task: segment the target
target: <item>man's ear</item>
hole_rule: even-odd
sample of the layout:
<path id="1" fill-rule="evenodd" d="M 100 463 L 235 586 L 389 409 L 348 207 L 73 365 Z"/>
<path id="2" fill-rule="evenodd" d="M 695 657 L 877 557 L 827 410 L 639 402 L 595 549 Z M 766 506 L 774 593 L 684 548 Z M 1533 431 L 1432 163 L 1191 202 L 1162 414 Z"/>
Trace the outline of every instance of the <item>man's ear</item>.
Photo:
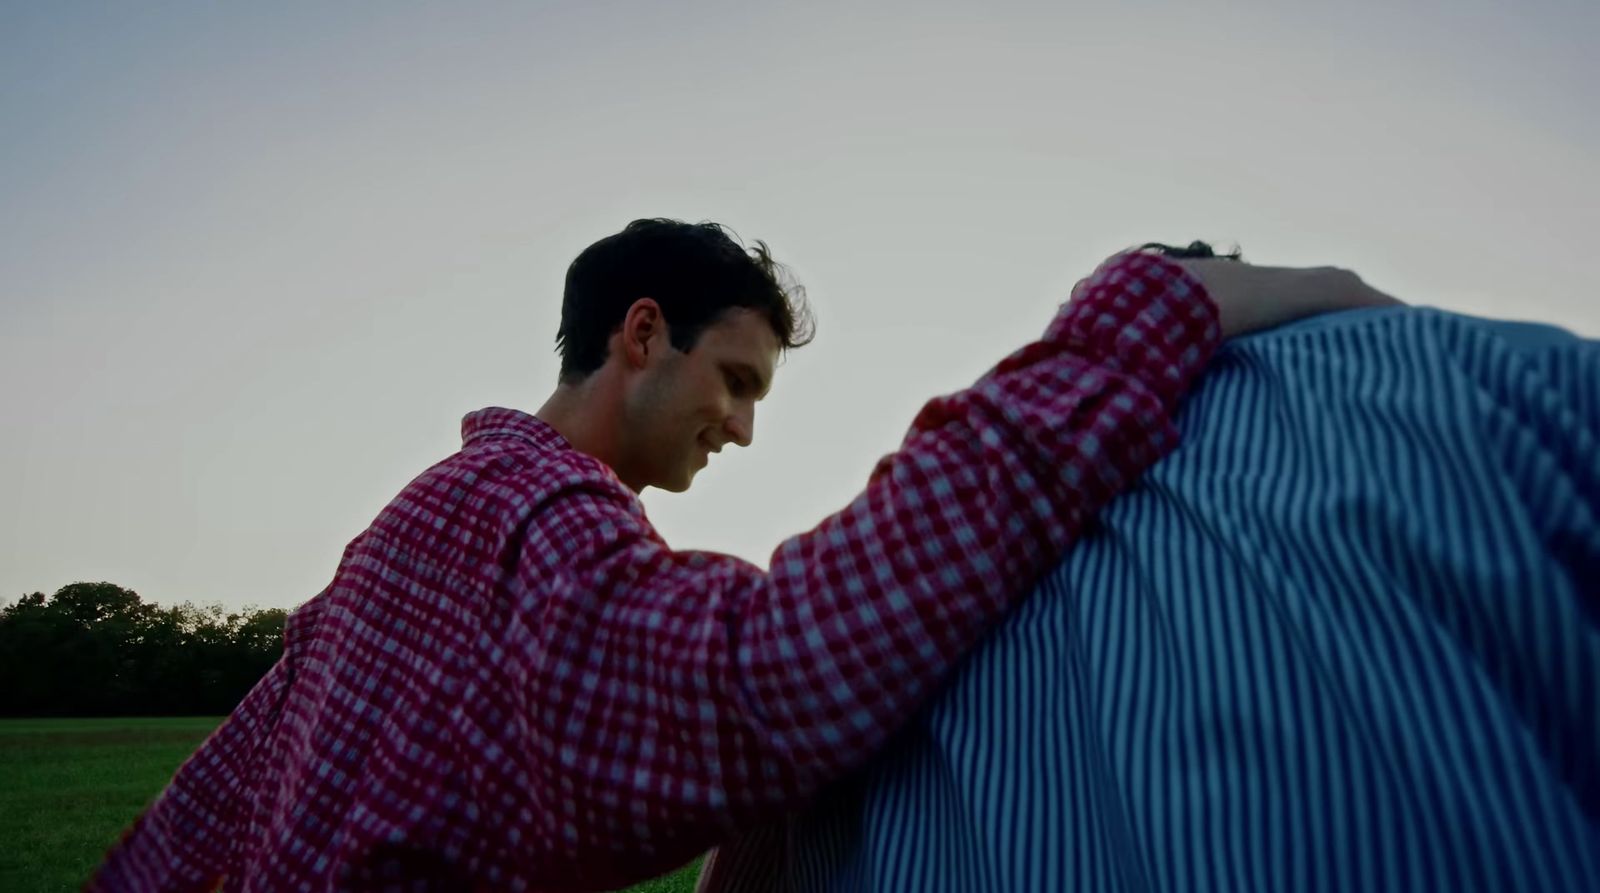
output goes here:
<path id="1" fill-rule="evenodd" d="M 647 363 L 651 349 L 659 346 L 661 337 L 666 334 L 666 324 L 659 305 L 651 298 L 639 298 L 631 305 L 625 317 L 620 331 L 622 355 L 629 367 L 641 368 Z"/>

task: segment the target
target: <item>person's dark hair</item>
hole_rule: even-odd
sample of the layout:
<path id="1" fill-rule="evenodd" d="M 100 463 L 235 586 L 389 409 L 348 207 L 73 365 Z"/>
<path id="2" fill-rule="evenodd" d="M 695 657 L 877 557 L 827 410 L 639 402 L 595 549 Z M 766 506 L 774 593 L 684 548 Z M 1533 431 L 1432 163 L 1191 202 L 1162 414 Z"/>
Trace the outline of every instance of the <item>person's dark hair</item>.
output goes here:
<path id="1" fill-rule="evenodd" d="M 1242 261 L 1242 253 L 1237 246 L 1229 253 L 1218 255 L 1208 243 L 1196 240 L 1185 247 L 1176 247 L 1157 242 L 1150 242 L 1140 246 L 1138 250 L 1150 252 L 1177 259 L 1195 259 L 1218 258 Z"/>
<path id="2" fill-rule="evenodd" d="M 814 335 L 814 321 L 804 299 L 804 290 L 771 256 L 767 244 L 759 241 L 747 251 L 724 226 L 710 222 L 694 223 L 658 218 L 634 220 L 618 233 L 599 240 L 580 253 L 567 270 L 557 344 L 562 359 L 560 377 L 564 383 L 580 380 L 604 364 L 609 336 L 622 324 L 629 308 L 638 298 L 650 297 L 660 305 L 674 349 L 691 350 L 701 333 L 730 308 L 749 308 L 766 317 L 784 350 L 806 345 Z"/>

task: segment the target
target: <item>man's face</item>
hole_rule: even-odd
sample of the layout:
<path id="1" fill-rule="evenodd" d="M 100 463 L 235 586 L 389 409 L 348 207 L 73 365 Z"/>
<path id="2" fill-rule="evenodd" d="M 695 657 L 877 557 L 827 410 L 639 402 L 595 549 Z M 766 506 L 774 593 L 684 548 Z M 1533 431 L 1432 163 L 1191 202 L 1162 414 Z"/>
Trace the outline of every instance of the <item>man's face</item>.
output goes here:
<path id="1" fill-rule="evenodd" d="M 780 349 L 779 340 L 764 317 L 748 309 L 733 308 L 707 327 L 688 353 L 671 348 L 664 331 L 628 393 L 625 408 L 630 460 L 644 484 L 675 492 L 686 491 L 696 473 L 729 442 L 746 447 L 753 441 L 755 405 L 769 390 Z"/>

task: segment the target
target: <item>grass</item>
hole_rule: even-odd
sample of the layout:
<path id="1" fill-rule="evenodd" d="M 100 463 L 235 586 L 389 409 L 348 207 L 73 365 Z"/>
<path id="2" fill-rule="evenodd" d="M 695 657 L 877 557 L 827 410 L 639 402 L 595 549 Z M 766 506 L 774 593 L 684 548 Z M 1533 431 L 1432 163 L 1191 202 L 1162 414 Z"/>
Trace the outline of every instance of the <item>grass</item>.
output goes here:
<path id="1" fill-rule="evenodd" d="M 118 835 L 164 786 L 178 766 L 221 720 L 204 718 L 16 719 L 0 720 L 0 889 L 9 893 L 48 893 L 77 890 Z M 689 893 L 693 890 L 698 864 L 630 889 L 630 893 Z"/>

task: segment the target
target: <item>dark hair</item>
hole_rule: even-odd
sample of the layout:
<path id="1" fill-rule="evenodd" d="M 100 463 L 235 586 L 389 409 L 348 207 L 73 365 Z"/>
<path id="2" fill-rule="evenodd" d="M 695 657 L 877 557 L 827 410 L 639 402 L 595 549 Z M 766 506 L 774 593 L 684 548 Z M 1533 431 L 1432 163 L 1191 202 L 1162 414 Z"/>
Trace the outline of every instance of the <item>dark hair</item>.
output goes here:
<path id="1" fill-rule="evenodd" d="M 1168 257 L 1182 259 L 1209 258 L 1219 258 L 1242 261 L 1241 251 L 1236 245 L 1231 253 L 1218 255 L 1208 243 L 1196 240 L 1185 247 L 1176 247 L 1157 242 L 1150 242 L 1140 246 L 1138 250 L 1155 253 Z"/>
<path id="2" fill-rule="evenodd" d="M 764 314 L 785 350 L 805 345 L 814 337 L 814 321 L 804 300 L 804 291 L 772 257 L 764 241 L 748 251 L 721 224 L 656 218 L 634 220 L 618 233 L 595 242 L 578 255 L 567 270 L 557 348 L 562 357 L 560 378 L 563 383 L 579 380 L 604 365 L 610 336 L 622 323 L 630 306 L 639 298 L 650 297 L 660 305 L 673 347 L 683 352 L 692 349 L 700 334 L 730 308 L 748 308 Z"/>

